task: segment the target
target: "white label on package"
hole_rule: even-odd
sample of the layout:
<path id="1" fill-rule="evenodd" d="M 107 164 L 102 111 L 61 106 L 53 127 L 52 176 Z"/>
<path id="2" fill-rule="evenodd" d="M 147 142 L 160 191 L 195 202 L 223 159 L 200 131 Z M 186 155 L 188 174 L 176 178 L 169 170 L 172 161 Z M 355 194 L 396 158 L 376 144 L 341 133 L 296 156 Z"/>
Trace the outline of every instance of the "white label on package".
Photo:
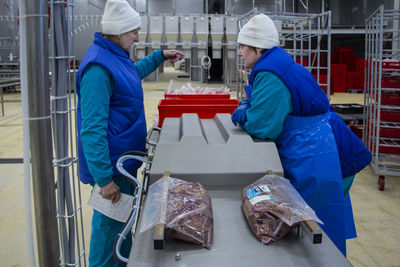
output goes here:
<path id="1" fill-rule="evenodd" d="M 251 199 L 256 196 L 263 193 L 269 193 L 270 191 L 269 187 L 266 185 L 257 185 L 259 186 L 255 186 L 249 189 L 248 189 L 246 193 L 248 198 Z"/>
<path id="2" fill-rule="evenodd" d="M 267 200 L 273 200 L 274 198 L 274 196 L 272 195 L 260 195 L 262 196 L 257 196 L 250 199 L 251 204 L 254 206 L 256 203 Z"/>

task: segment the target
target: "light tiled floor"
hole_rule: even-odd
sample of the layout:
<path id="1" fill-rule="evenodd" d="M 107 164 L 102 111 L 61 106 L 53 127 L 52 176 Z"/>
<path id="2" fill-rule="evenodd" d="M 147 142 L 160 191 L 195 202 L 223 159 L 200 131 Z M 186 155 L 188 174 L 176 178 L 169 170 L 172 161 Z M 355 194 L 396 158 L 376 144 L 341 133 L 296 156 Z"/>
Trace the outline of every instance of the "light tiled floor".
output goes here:
<path id="1" fill-rule="evenodd" d="M 400 177 L 386 177 L 386 184 L 385 191 L 378 191 L 377 177 L 369 166 L 357 175 L 351 193 L 356 225 L 358 234 L 358 238 L 348 241 L 348 257 L 353 266 L 400 266 Z M 22 164 L 0 164 L 0 266 L 28 266 L 28 260 L 25 227 L 23 179 L 23 171 Z M 5 103 L 5 116 L 0 118 L 0 158 L 22 158 L 22 122 L 21 105 L 17 103 Z M 152 125 L 157 109 L 158 101 L 162 98 L 170 78 L 176 79 L 176 72 L 167 72 L 159 76 L 163 82 L 155 83 L 144 83 L 146 115 L 148 126 Z M 85 238 L 87 245 L 89 240 L 91 211 L 86 204 L 90 190 L 90 186 L 82 186 L 82 200 L 83 206 Z M 342 94 L 331 95 L 331 103 L 363 103 L 363 96 L 359 94 Z M 20 99 L 20 94 L 6 94 L 6 99 Z M 218 87 L 222 84 L 212 85 L 201 85 L 201 86 Z M 237 94 L 232 92 L 233 97 Z M 188 79 L 178 79 L 184 81 Z"/>

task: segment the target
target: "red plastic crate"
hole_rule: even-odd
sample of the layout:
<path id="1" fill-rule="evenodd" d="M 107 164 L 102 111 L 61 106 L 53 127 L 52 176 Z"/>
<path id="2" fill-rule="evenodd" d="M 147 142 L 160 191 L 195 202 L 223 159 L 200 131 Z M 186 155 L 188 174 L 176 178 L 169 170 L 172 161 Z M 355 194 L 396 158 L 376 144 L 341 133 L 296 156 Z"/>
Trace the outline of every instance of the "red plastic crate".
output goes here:
<path id="1" fill-rule="evenodd" d="M 332 91 L 335 92 L 346 92 L 347 88 L 347 65 L 345 64 L 331 64 L 331 77 Z"/>
<path id="2" fill-rule="evenodd" d="M 385 69 L 400 69 L 400 61 L 387 61 L 383 60 L 382 63 L 382 68 Z"/>
<path id="3" fill-rule="evenodd" d="M 400 154 L 400 147 L 384 146 L 380 145 L 379 147 L 379 151 L 380 153 L 395 154 Z"/>
<path id="4" fill-rule="evenodd" d="M 356 71 L 356 59 L 355 52 L 351 48 L 343 46 L 336 46 L 332 54 L 332 63 L 335 64 L 343 64 L 347 65 L 347 69 L 350 71 Z"/>
<path id="5" fill-rule="evenodd" d="M 384 88 L 400 88 L 400 79 L 398 78 L 389 78 L 383 77 L 382 80 L 381 87 Z"/>
<path id="6" fill-rule="evenodd" d="M 357 72 L 348 72 L 347 75 L 347 89 L 360 89 L 362 88 L 361 83 L 362 82 L 361 79 L 361 74 Z"/>
<path id="7" fill-rule="evenodd" d="M 356 71 L 360 73 L 364 73 L 365 71 L 365 58 L 357 58 L 356 61 Z"/>
<path id="8" fill-rule="evenodd" d="M 381 109 L 380 118 L 381 121 L 387 121 L 396 122 L 400 122 L 400 110 L 389 110 Z"/>
<path id="9" fill-rule="evenodd" d="M 381 104 L 384 105 L 400 105 L 400 94 L 398 93 L 386 93 L 386 92 L 381 94 Z"/>
<path id="10" fill-rule="evenodd" d="M 165 93 L 164 96 L 165 99 L 230 99 L 230 94 L 188 94 L 169 94 Z"/>
<path id="11" fill-rule="evenodd" d="M 365 66 L 366 62 L 364 58 L 357 58 L 356 61 L 356 73 L 357 71 L 360 75 L 361 82 L 360 87 L 362 89 L 364 89 Z"/>
<path id="12" fill-rule="evenodd" d="M 237 107 L 239 103 L 239 101 L 235 99 L 170 99 L 162 99 L 159 103 L 158 107 L 159 113 L 159 121 L 158 126 L 161 127 L 165 118 L 168 117 L 180 117 L 184 113 L 197 113 L 200 119 L 209 119 L 214 117 L 218 113 L 228 113 L 232 114 Z"/>
<path id="13" fill-rule="evenodd" d="M 400 129 L 398 128 L 385 127 L 381 127 L 380 130 L 380 136 L 382 137 L 399 138 L 400 138 Z"/>
<path id="14" fill-rule="evenodd" d="M 380 143 L 379 146 L 379 153 L 394 154 L 400 154 L 400 146 L 396 145 L 396 144 L 400 143 L 400 139 L 395 139 L 394 138 L 395 142 L 390 142 L 390 140 L 388 140 L 387 139 L 386 144 Z M 371 152 L 375 152 L 375 143 L 371 143 L 372 147 Z"/>

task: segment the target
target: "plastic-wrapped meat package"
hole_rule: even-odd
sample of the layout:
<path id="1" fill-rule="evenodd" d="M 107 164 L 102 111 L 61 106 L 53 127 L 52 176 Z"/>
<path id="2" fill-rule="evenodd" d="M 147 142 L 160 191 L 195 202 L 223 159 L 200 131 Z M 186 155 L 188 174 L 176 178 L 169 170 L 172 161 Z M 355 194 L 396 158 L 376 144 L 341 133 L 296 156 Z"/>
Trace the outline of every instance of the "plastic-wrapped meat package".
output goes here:
<path id="1" fill-rule="evenodd" d="M 213 239 L 213 217 L 212 213 L 211 200 L 207 192 L 203 186 L 196 182 L 188 182 L 183 181 L 173 184 L 170 183 L 168 195 L 168 204 L 166 222 L 166 235 L 171 238 L 178 239 L 197 244 L 207 248 L 211 248 Z"/>
<path id="2" fill-rule="evenodd" d="M 260 241 L 265 244 L 269 244 L 282 238 L 289 233 L 298 222 L 306 220 L 313 220 L 322 223 L 317 217 L 314 211 L 308 206 L 295 189 L 286 178 L 281 177 L 274 175 L 266 175 L 244 188 L 241 193 L 242 202 L 242 206 L 247 219 L 253 232 Z"/>

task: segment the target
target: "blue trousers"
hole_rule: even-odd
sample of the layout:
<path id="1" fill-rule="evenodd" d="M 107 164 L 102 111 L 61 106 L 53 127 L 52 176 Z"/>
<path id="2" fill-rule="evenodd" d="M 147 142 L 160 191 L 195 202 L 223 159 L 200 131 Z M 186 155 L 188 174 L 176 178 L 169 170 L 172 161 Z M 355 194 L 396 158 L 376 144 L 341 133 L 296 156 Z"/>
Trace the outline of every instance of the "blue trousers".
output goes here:
<path id="1" fill-rule="evenodd" d="M 90 267 L 118 267 L 127 266 L 124 264 L 119 264 L 113 257 L 113 248 L 114 242 L 122 228 L 125 224 L 112 219 L 93 209 L 91 236 L 90 241 L 89 264 Z M 134 187 L 130 183 L 120 176 L 117 176 L 112 179 L 120 188 L 120 192 L 133 195 L 134 191 Z M 128 259 L 132 243 L 132 239 L 130 234 L 128 234 L 121 247 L 120 254 Z"/>

